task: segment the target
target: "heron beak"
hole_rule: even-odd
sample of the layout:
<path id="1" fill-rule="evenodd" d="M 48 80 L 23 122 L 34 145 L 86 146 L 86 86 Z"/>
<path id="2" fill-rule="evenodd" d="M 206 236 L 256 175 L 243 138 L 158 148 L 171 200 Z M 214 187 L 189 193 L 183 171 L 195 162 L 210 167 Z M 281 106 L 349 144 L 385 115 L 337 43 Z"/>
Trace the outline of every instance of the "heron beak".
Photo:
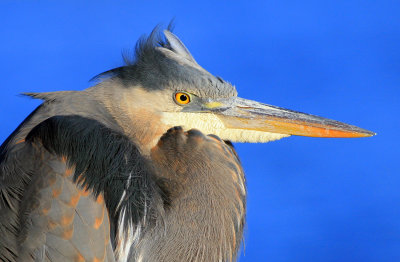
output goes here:
<path id="1" fill-rule="evenodd" d="M 333 120 L 299 112 L 264 104 L 257 102 L 237 97 L 215 101 L 204 104 L 204 110 L 208 110 L 214 113 L 222 121 L 226 128 L 231 129 L 249 130 L 289 135 L 316 137 L 331 137 L 342 138 L 369 137 L 375 135 L 375 133 L 358 127 Z"/>

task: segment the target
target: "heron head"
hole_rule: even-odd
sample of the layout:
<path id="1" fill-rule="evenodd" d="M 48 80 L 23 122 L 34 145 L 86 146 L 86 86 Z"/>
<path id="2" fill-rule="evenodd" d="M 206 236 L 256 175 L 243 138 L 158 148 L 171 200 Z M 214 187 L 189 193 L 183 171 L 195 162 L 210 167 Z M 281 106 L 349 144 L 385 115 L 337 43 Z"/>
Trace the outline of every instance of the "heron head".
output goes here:
<path id="1" fill-rule="evenodd" d="M 174 126 L 181 126 L 185 129 L 196 128 L 206 134 L 214 134 L 225 140 L 236 142 L 268 142 L 292 135 L 319 137 L 366 137 L 374 135 L 373 132 L 340 122 L 308 114 L 298 112 L 238 97 L 235 87 L 221 78 L 211 74 L 200 66 L 194 59 L 182 42 L 168 30 L 164 31 L 164 38 L 160 37 L 156 28 L 148 38 L 142 38 L 137 45 L 135 59 L 131 61 L 127 60 L 127 65 L 106 72 L 100 75 L 108 78 L 103 84 L 117 84 L 120 88 L 119 97 L 120 105 L 126 109 L 127 114 L 132 116 L 130 121 L 136 121 L 145 126 L 147 130 L 158 130 L 157 135 Z"/>

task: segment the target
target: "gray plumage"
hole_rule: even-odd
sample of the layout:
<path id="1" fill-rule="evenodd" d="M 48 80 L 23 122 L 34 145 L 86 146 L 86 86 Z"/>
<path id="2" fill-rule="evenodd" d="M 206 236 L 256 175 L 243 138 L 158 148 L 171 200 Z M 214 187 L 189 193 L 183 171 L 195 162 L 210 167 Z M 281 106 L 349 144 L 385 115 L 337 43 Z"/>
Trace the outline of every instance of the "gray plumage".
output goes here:
<path id="1" fill-rule="evenodd" d="M 246 209 L 246 193 L 244 172 L 231 142 L 266 142 L 293 135 L 325 137 L 368 137 L 375 133 L 354 126 L 323 118 L 239 98 L 235 87 L 219 77 L 214 76 L 199 66 L 182 42 L 169 31 L 165 31 L 165 39 L 160 36 L 157 27 L 149 36 L 138 41 L 135 59 L 125 59 L 126 65 L 105 72 L 96 77 L 98 84 L 83 91 L 68 91 L 25 94 L 44 101 L 9 137 L 0 148 L 0 261 L 130 261 L 134 262 L 235 261 L 242 240 Z"/>
<path id="2" fill-rule="evenodd" d="M 165 40 L 160 36 L 159 29 L 156 27 L 152 32 L 149 37 L 143 37 L 138 41 L 135 51 L 135 57 L 132 59 L 127 56 L 123 57 L 127 65 L 104 72 L 93 79 L 111 78 L 121 80 L 124 86 L 129 87 L 140 85 L 149 90 L 171 88 L 184 90 L 202 97 L 208 97 L 212 98 L 236 96 L 237 92 L 234 86 L 220 78 L 211 74 L 198 65 L 183 43 L 174 35 L 168 31 L 165 31 Z"/>
<path id="3" fill-rule="evenodd" d="M 208 137 L 197 131 L 184 132 L 178 127 L 165 134 L 151 153 L 144 150 L 134 132 L 128 134 L 119 120 L 130 117 L 118 100 L 128 96 L 129 89 L 144 88 L 150 92 L 154 90 L 184 90 L 200 97 L 227 97 L 236 95 L 236 90 L 232 85 L 212 75 L 200 67 L 177 37 L 166 31 L 166 41 L 162 41 L 155 29 L 148 38 L 143 38 L 138 42 L 135 60 L 122 67 L 111 70 L 100 75 L 101 80 L 99 85 L 83 91 L 68 91 L 25 94 L 44 101 L 16 130 L 3 144 L 0 151 L 0 227 L 0 261 L 91 261 L 95 259 L 106 261 L 234 261 L 242 238 L 245 209 L 245 198 L 243 190 L 232 180 L 232 175 L 240 177 L 240 182 L 244 183 L 243 172 L 233 148 L 218 138 Z M 104 197 L 104 203 L 98 201 L 98 197 Z M 125 150 L 128 144 L 134 151 Z"/>

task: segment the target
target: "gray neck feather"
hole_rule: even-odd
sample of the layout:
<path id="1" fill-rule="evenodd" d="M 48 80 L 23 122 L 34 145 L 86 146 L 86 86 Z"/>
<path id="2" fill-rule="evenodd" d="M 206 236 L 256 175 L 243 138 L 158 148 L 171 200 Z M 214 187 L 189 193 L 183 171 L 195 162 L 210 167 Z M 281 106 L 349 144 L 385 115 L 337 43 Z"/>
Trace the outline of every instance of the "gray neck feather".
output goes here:
<path id="1" fill-rule="evenodd" d="M 237 252 L 242 238 L 245 208 L 244 197 L 238 199 L 237 186 L 232 179 L 229 168 L 223 170 L 217 167 L 209 166 L 201 168 L 207 171 L 200 174 L 195 171 L 187 170 L 184 178 L 180 177 L 169 181 L 176 180 L 169 185 L 175 188 L 171 205 L 167 208 L 162 222 L 157 223 L 155 227 L 144 233 L 143 237 L 134 249 L 132 256 L 132 261 L 164 262 L 179 261 L 235 261 Z M 195 170 L 196 163 L 193 163 L 193 170 Z"/>

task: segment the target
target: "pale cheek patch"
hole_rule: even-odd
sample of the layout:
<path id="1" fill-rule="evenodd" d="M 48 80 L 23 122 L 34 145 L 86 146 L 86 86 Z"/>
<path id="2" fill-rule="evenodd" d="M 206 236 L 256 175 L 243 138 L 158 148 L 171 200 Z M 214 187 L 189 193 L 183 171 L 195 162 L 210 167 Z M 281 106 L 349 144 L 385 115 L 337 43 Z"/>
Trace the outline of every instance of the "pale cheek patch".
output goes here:
<path id="1" fill-rule="evenodd" d="M 171 112 L 164 112 L 161 119 L 163 123 L 170 127 L 177 126 L 181 126 L 186 130 L 194 128 L 199 130 L 205 134 L 213 134 L 218 136 L 224 140 L 229 140 L 233 142 L 239 142 L 260 143 L 272 141 L 280 139 L 286 137 L 291 136 L 286 134 L 278 134 L 274 133 L 251 130 L 241 129 L 227 128 L 219 118 L 215 115 L 211 113 L 193 113 Z"/>

